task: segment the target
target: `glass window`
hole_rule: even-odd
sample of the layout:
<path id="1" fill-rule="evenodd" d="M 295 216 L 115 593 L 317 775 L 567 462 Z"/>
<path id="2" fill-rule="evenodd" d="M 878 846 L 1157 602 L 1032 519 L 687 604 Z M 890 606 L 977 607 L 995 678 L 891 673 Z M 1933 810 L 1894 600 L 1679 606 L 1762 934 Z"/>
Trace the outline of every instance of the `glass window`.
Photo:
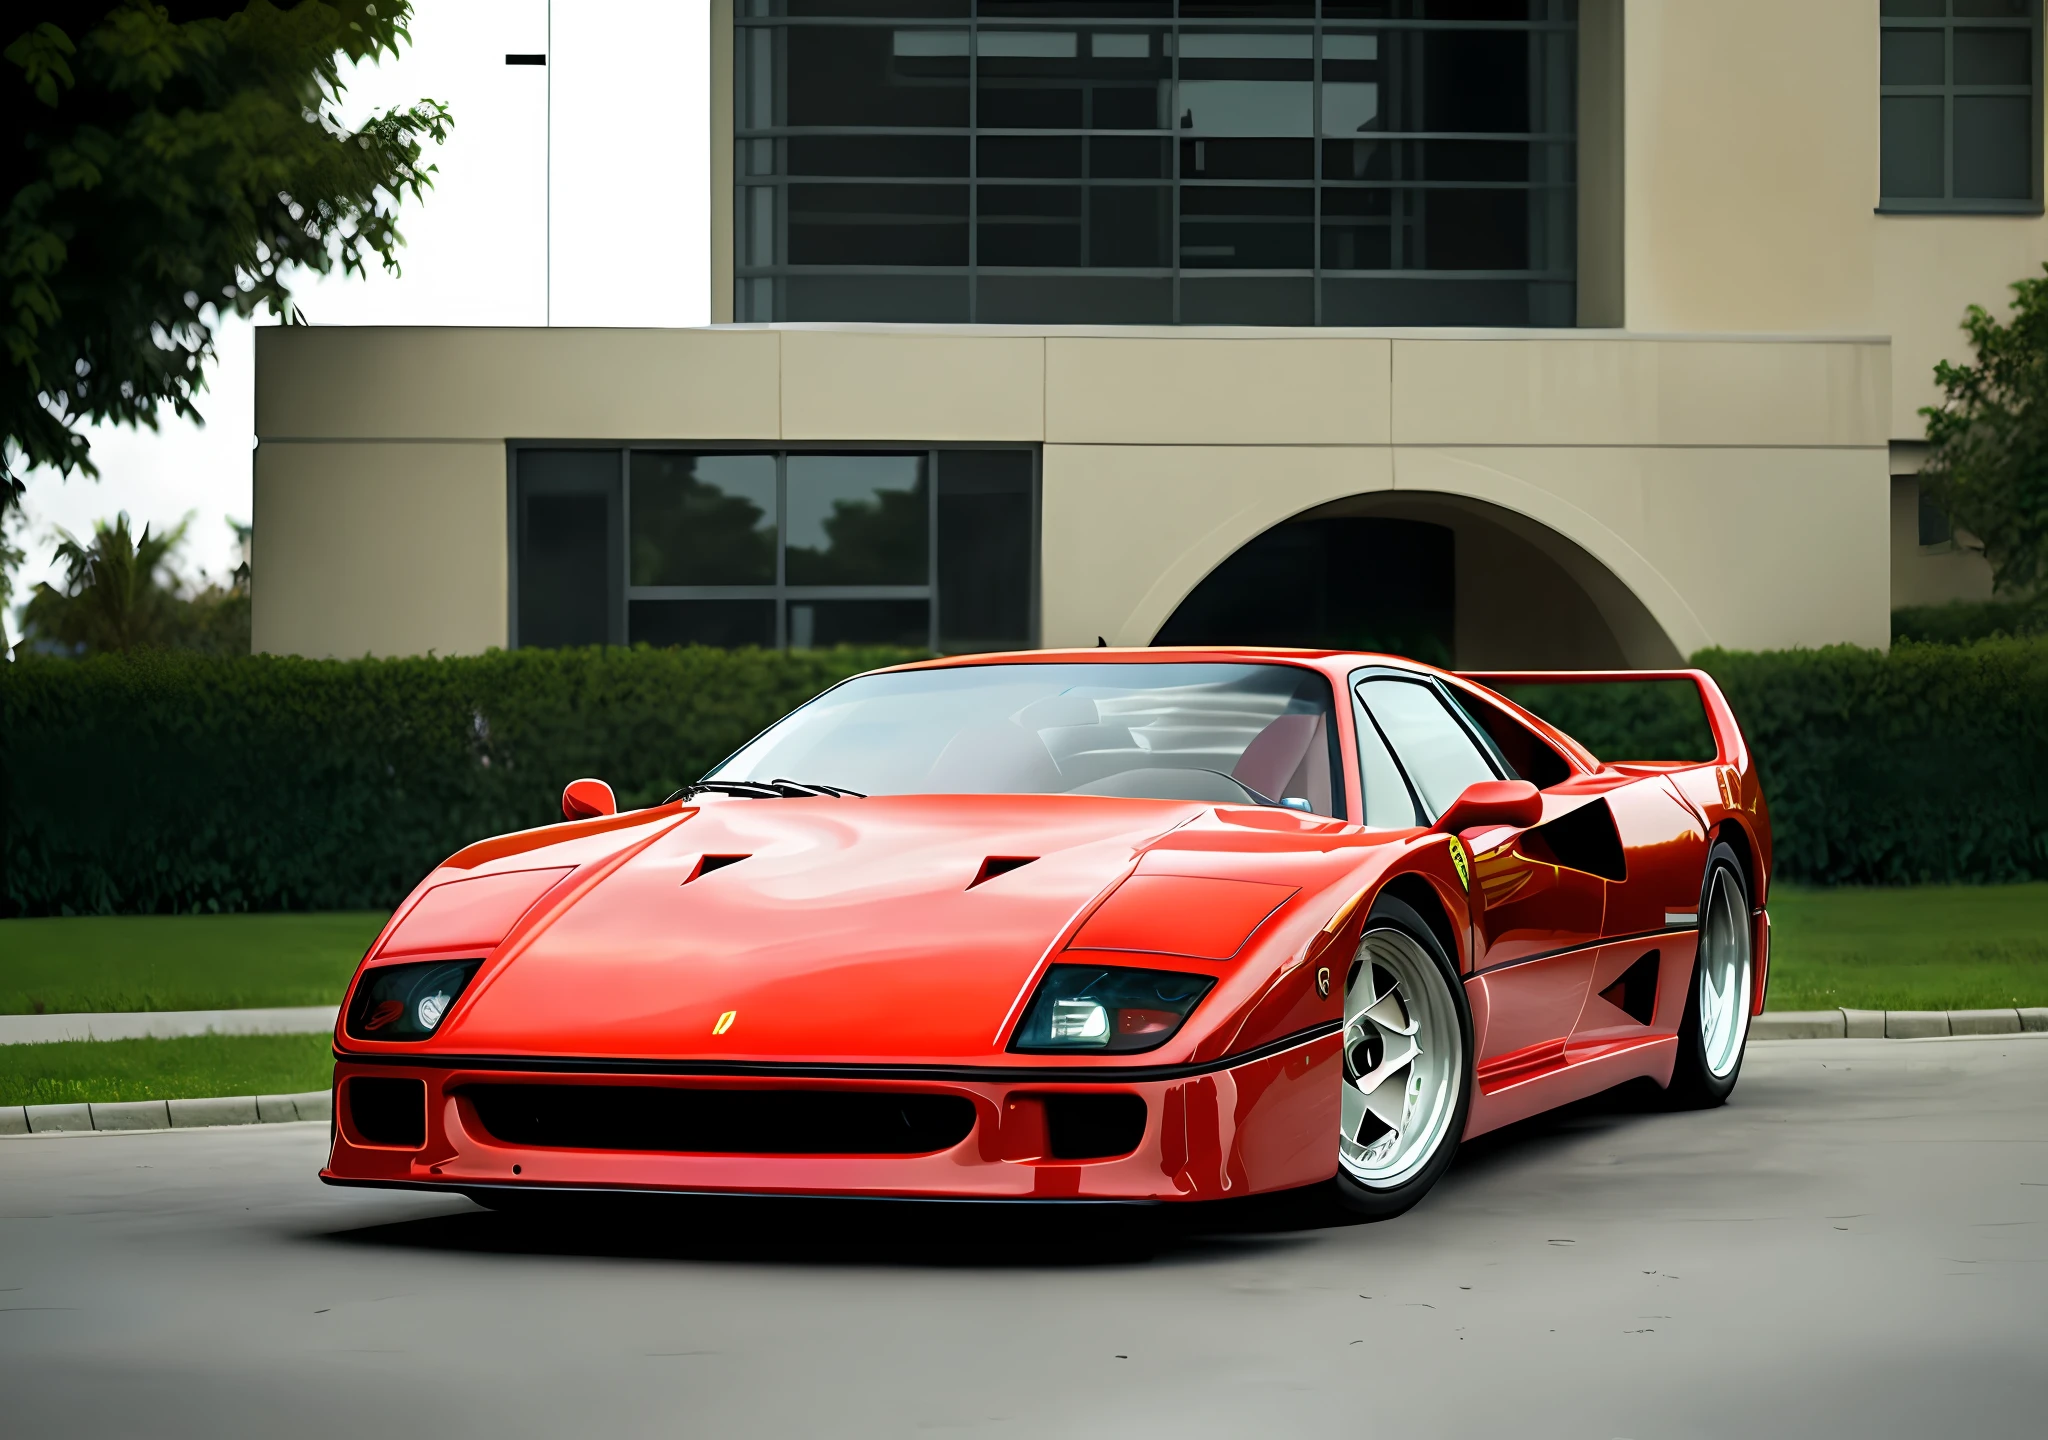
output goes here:
<path id="1" fill-rule="evenodd" d="M 1364 824 L 1376 828 L 1407 828 L 1420 823 L 1413 794 L 1373 720 L 1361 703 L 1354 707 L 1364 805 Z"/>
<path id="2" fill-rule="evenodd" d="M 925 455 L 799 455 L 787 458 L 788 511 L 785 557 L 787 583 L 799 586 L 925 584 L 929 569 L 929 522 Z"/>
<path id="3" fill-rule="evenodd" d="M 1569 778 L 1573 772 L 1569 764 L 1555 749 L 1507 712 L 1490 703 L 1456 688 L 1450 688 L 1451 697 L 1485 737 L 1499 768 L 1544 790 Z"/>
<path id="4" fill-rule="evenodd" d="M 940 456 L 938 505 L 939 549 L 940 650 L 948 652 L 1020 649 L 1029 647 L 1034 521 L 1030 454 L 1012 451 L 952 451 Z"/>
<path id="5" fill-rule="evenodd" d="M 2040 0 L 1882 0 L 1880 48 L 1880 208 L 1913 211 L 2037 212 L 2041 202 Z"/>
<path id="6" fill-rule="evenodd" d="M 1374 678 L 1358 686 L 1359 696 L 1396 754 L 1429 819 L 1437 817 L 1472 783 L 1499 778 L 1498 772 L 1467 727 L 1456 718 L 1432 685 L 1419 681 Z"/>
<path id="7" fill-rule="evenodd" d="M 776 463 L 773 455 L 709 455 L 656 451 L 634 451 L 631 462 L 631 585 L 774 584 L 776 577 Z"/>
<path id="8" fill-rule="evenodd" d="M 1952 529 L 1948 516 L 1925 490 L 1917 490 L 1917 539 L 1920 546 L 1946 546 L 1952 539 Z"/>
<path id="9" fill-rule="evenodd" d="M 615 602 L 620 584 L 618 479 L 620 458 L 616 451 L 545 450 L 525 451 L 516 473 L 517 641 L 527 647 L 554 647 L 616 643 Z"/>
<path id="10" fill-rule="evenodd" d="M 1498 0 L 1453 6 L 991 0 L 976 5 L 937 0 L 749 0 L 735 22 L 735 315 L 739 320 L 1394 325 L 1569 325 L 1575 321 L 1575 0 Z M 2012 152 L 1986 145 L 1965 182 L 1988 191 L 2013 185 Z M 1970 74 L 2004 75 L 2013 62 L 1988 21 Z M 1993 106 L 1944 123 L 1992 131 L 2006 123 Z"/>
<path id="11" fill-rule="evenodd" d="M 992 448 L 794 453 L 652 446 L 578 450 L 513 448 L 515 643 L 528 645 L 620 644 L 814 647 L 884 645 L 963 652 L 1030 648 L 1035 642 L 1037 462 L 1030 450 Z"/>
<path id="12" fill-rule="evenodd" d="M 1102 662 L 1091 664 L 998 664 L 864 676 L 840 685 L 770 728 L 706 777 L 735 780 L 785 777 L 877 794 L 972 793 L 1074 794 L 1272 805 L 1343 818 L 1344 799 L 1337 775 L 1331 686 L 1317 671 L 1279 665 Z"/>

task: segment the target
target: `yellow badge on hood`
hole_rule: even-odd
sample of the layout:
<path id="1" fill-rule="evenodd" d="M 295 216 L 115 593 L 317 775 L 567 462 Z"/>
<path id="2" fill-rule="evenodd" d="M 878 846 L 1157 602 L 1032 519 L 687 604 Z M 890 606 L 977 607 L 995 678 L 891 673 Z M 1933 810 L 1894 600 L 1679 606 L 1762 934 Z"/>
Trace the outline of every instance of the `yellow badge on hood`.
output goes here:
<path id="1" fill-rule="evenodd" d="M 1462 888 L 1469 892 L 1470 884 L 1470 862 L 1464 845 L 1458 837 L 1452 836 L 1449 840 L 1449 850 L 1452 861 Z"/>

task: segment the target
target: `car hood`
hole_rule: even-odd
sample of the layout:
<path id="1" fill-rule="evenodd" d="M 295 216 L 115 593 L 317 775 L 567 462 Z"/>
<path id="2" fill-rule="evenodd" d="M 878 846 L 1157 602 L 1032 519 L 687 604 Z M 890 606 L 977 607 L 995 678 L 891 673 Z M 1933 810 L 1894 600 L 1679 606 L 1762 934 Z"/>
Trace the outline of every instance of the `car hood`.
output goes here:
<path id="1" fill-rule="evenodd" d="M 1163 837 L 1217 812 L 1197 803 L 1068 796 L 976 796 L 710 801 L 653 833 L 635 826 L 593 860 L 588 837 L 561 847 L 527 849 L 505 865 L 528 869 L 574 861 L 577 868 L 544 902 L 542 923 L 524 925 L 490 962 L 427 1050 L 473 1055 L 664 1059 L 703 1061 L 984 1061 L 1001 1053 L 1024 991 L 1049 947 Z M 990 859 L 1028 859 L 1029 863 L 980 880 Z"/>

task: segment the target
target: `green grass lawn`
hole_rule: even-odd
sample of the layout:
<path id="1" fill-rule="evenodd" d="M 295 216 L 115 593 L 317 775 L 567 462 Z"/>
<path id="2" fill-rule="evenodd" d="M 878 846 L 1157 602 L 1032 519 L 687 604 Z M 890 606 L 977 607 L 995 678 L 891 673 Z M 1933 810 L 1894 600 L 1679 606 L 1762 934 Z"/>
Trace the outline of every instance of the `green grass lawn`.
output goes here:
<path id="1" fill-rule="evenodd" d="M 1916 1010 L 2048 1006 L 2048 882 L 1997 886 L 1926 886 L 1894 889 L 1773 887 L 1770 907 L 1774 933 L 1767 1005 L 1770 1010 L 1817 1010 L 1837 1007 Z"/>
<path id="2" fill-rule="evenodd" d="M 0 1014 L 240 1008 L 338 1003 L 353 969 L 387 917 L 381 912 L 81 917 L 0 920 Z"/>
<path id="3" fill-rule="evenodd" d="M 333 1079 L 329 1035 L 201 1036 L 201 1037 L 0 1046 L 0 1106 L 294 1093 L 327 1088 Z"/>

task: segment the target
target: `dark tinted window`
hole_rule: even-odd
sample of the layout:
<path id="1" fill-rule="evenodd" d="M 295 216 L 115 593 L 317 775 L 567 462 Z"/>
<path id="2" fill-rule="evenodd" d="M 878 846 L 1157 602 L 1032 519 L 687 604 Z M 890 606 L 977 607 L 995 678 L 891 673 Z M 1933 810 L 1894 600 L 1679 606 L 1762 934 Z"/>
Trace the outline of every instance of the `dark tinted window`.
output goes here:
<path id="1" fill-rule="evenodd" d="M 761 2 L 740 7 L 735 30 L 735 317 L 741 321 L 842 320 L 1100 323 L 1569 325 L 1574 322 L 1577 10 L 1570 0 L 1413 5 L 1090 3 Z M 1990 43 L 1973 50 L 1973 73 L 2005 74 L 2011 57 Z M 1976 161 L 1985 170 L 2010 169 L 1994 145 Z"/>
<path id="2" fill-rule="evenodd" d="M 614 643 L 620 637 L 614 633 L 614 608 L 620 582 L 617 541 L 619 456 L 616 451 L 535 450 L 522 453 L 517 474 L 517 619 L 519 644 L 536 648 Z"/>
<path id="3" fill-rule="evenodd" d="M 815 647 L 884 645 L 958 652 L 1029 648 L 1035 643 L 1036 460 L 1023 449 L 803 452 L 708 450 L 650 446 L 596 450 L 514 449 L 515 643 L 527 645 L 616 644 Z"/>
<path id="4" fill-rule="evenodd" d="M 1573 773 L 1571 767 L 1555 749 L 1503 710 L 1472 695 L 1452 688 L 1451 695 L 1492 743 L 1496 758 L 1510 773 L 1543 789 L 1564 781 Z"/>
<path id="5" fill-rule="evenodd" d="M 2040 80 L 2041 44 L 2039 0 L 1882 0 L 1880 46 L 1880 199 L 1885 209 L 2035 212 L 2040 204 Z"/>
<path id="6" fill-rule="evenodd" d="M 1029 646 L 1033 548 L 1032 457 L 1023 451 L 954 451 L 940 456 L 938 507 L 939 547 L 940 649 L 962 651 L 1025 648 Z"/>

